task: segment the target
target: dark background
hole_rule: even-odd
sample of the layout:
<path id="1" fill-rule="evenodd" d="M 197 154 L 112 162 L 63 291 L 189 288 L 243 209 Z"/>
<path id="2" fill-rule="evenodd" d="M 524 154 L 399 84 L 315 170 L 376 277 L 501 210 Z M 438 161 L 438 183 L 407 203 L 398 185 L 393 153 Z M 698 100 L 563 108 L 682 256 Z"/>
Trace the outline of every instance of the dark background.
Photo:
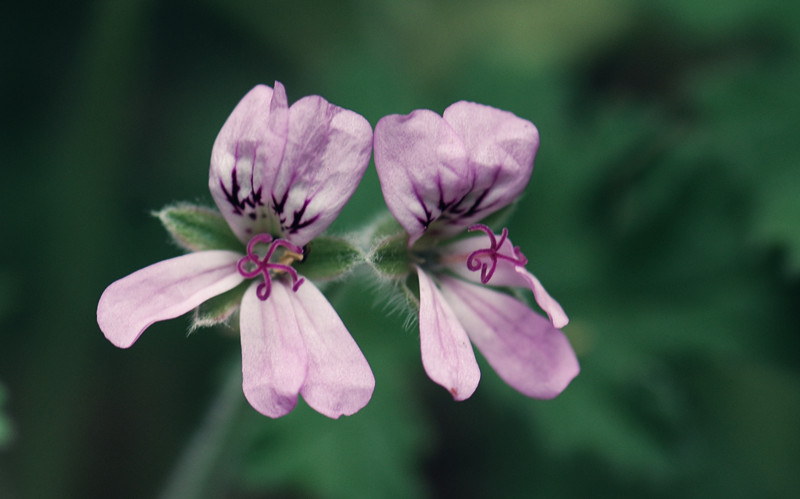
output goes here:
<path id="1" fill-rule="evenodd" d="M 794 497 L 800 494 L 800 363 L 798 356 L 800 285 L 800 26 L 796 1 L 727 2 L 602 0 L 590 2 L 502 0 L 373 0 L 256 2 L 139 1 L 14 3 L 2 15 L 0 238 L 0 497 L 152 497 L 156 495 L 223 497 Z M 529 258 L 529 266 L 572 318 L 565 330 L 581 359 L 582 373 L 555 401 L 529 400 L 502 383 L 484 363 L 482 382 L 472 399 L 458 404 L 425 377 L 419 358 L 417 333 L 402 314 L 390 313 L 363 275 L 325 289 L 374 368 L 377 384 L 372 402 L 356 416 L 333 422 L 302 405 L 280 421 L 264 418 L 247 406 L 237 384 L 238 338 L 223 329 L 203 330 L 187 338 L 187 318 L 156 324 L 130 350 L 118 350 L 105 340 L 95 322 L 96 303 L 105 286 L 141 267 L 179 254 L 150 212 L 178 200 L 209 202 L 207 172 L 212 140 L 236 103 L 256 83 L 284 82 L 291 102 L 312 93 L 364 115 L 374 125 L 381 116 L 425 107 L 439 112 L 461 98 L 509 110 L 539 126 L 541 146 L 531 184 L 510 223 L 511 236 Z M 356 230 L 384 207 L 372 167 L 333 229 Z"/>

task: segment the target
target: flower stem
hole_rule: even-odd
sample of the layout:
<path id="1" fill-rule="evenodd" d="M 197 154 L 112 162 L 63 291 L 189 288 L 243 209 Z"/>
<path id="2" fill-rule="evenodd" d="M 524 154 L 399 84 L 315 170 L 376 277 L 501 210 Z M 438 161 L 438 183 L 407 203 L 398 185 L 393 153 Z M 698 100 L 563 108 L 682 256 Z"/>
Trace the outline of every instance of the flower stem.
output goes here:
<path id="1" fill-rule="evenodd" d="M 220 391 L 212 402 L 209 411 L 184 450 L 170 476 L 160 496 L 163 499 L 199 498 L 207 495 L 212 484 L 210 481 L 223 450 L 229 440 L 230 433 L 242 405 L 241 379 L 241 364 L 234 362 L 232 368 L 225 378 Z"/>

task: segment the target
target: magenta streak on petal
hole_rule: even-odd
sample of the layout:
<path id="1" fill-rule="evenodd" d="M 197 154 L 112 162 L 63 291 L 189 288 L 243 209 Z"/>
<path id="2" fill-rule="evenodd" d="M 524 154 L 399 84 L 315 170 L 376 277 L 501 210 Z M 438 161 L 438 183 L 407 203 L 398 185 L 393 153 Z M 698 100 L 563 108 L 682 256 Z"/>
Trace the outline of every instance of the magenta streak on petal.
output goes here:
<path id="1" fill-rule="evenodd" d="M 474 271 L 481 270 L 481 282 L 486 285 L 494 273 L 497 266 L 498 258 L 511 262 L 517 267 L 526 265 L 528 261 L 518 246 L 513 248 L 514 258 L 500 253 L 500 249 L 505 242 L 508 236 L 508 229 L 503 227 L 499 242 L 488 226 L 481 224 L 473 224 L 468 229 L 470 232 L 480 230 L 487 234 L 490 239 L 490 248 L 477 250 L 471 253 L 467 259 L 467 266 L 470 271 Z M 487 257 L 491 262 L 487 264 L 485 260 Z"/>
<path id="2" fill-rule="evenodd" d="M 255 179 L 256 160 L 258 153 L 259 144 L 246 144 L 252 148 L 252 151 L 247 151 L 247 155 L 251 157 L 251 164 L 246 167 L 245 171 L 250 171 L 250 193 L 240 199 L 241 186 L 238 181 L 237 174 L 238 165 L 240 160 L 245 153 L 239 150 L 243 145 L 243 141 L 239 140 L 235 144 L 233 156 L 234 156 L 234 164 L 231 170 L 231 187 L 230 191 L 226 188 L 225 183 L 221 177 L 219 181 L 220 187 L 225 197 L 233 209 L 233 213 L 237 215 L 245 215 L 245 209 L 249 207 L 253 210 L 248 215 L 249 219 L 257 219 L 256 208 L 263 205 L 262 196 L 262 186 L 256 186 Z"/>
<path id="3" fill-rule="evenodd" d="M 239 273 L 246 278 L 254 278 L 261 274 L 265 281 L 257 286 L 257 295 L 260 300 L 264 301 L 269 298 L 272 286 L 270 270 L 288 273 L 292 279 L 292 290 L 296 292 L 299 287 L 304 281 L 290 265 L 270 261 L 277 247 L 284 247 L 293 252 L 302 255 L 303 249 L 283 239 L 273 239 L 271 235 L 262 233 L 253 237 L 247 245 L 247 255 L 238 261 L 237 266 Z M 255 251 L 255 246 L 261 243 L 270 245 L 262 260 Z"/>

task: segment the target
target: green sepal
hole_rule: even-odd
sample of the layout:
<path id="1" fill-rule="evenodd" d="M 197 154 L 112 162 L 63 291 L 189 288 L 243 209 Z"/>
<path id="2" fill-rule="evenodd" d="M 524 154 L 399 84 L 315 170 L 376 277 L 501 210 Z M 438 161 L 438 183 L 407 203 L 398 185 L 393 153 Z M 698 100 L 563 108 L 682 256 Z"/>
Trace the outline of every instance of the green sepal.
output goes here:
<path id="1" fill-rule="evenodd" d="M 233 233 L 222 215 L 217 211 L 209 208 L 188 203 L 181 203 L 168 206 L 159 211 L 154 213 L 160 220 L 165 228 L 179 246 L 190 251 L 217 250 L 230 250 L 240 252 L 244 252 L 244 245 Z"/>
<path id="2" fill-rule="evenodd" d="M 408 250 L 408 236 L 404 233 L 388 237 L 379 242 L 371 252 L 369 256 L 369 260 L 375 270 L 380 274 L 386 277 L 395 278 L 401 278 L 410 273 L 411 265 L 410 254 Z"/>
<path id="3" fill-rule="evenodd" d="M 328 281 L 341 277 L 356 265 L 364 261 L 363 253 L 353 244 L 347 240 L 339 237 L 327 236 L 318 236 L 304 247 L 304 257 L 302 261 L 297 261 L 292 265 L 299 274 L 313 281 Z"/>
<path id="4" fill-rule="evenodd" d="M 244 294 L 248 287 L 252 284 L 252 280 L 246 280 L 233 289 L 207 300 L 195 309 L 190 332 L 202 327 L 208 327 L 226 323 L 238 308 L 242 300 Z"/>

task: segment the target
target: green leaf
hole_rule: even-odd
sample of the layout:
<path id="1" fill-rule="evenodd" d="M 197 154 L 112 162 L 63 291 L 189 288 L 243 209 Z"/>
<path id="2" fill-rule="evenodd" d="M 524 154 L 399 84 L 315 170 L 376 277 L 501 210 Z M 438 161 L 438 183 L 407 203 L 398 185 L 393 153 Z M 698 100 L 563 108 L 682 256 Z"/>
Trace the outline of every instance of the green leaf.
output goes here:
<path id="1" fill-rule="evenodd" d="M 154 213 L 159 219 L 178 245 L 190 251 L 215 250 L 223 249 L 243 252 L 243 245 L 235 236 L 222 216 L 218 211 L 189 203 L 181 203 L 163 208 L 160 212 Z"/>
<path id="2" fill-rule="evenodd" d="M 304 259 L 295 263 L 294 267 L 298 273 L 314 281 L 327 281 L 341 277 L 364 259 L 362 252 L 355 246 L 345 239 L 339 237 L 325 236 L 319 236 L 304 247 Z"/>

